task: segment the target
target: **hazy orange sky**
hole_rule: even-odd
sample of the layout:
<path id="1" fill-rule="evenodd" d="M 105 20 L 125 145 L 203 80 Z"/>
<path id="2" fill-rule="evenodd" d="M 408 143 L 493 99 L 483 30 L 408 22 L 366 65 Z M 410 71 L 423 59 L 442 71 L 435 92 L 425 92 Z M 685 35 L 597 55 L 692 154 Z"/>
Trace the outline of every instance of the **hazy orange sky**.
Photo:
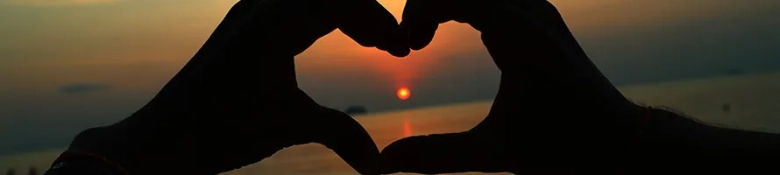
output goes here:
<path id="1" fill-rule="evenodd" d="M 142 105 L 158 91 L 199 48 L 235 1 L 215 0 L 0 0 L 0 141 L 0 155 L 23 150 L 41 149 L 63 144 L 75 132 L 88 126 L 110 123 L 126 116 Z M 780 15 L 780 0 L 739 1 L 735 0 L 653 0 L 637 1 L 615 0 L 553 0 L 591 58 L 616 84 L 628 84 L 719 75 L 731 69 L 738 69 L 744 72 L 775 70 L 780 66 L 780 53 L 776 50 L 780 44 L 780 20 L 773 19 Z M 499 74 L 481 42 L 478 33 L 467 25 L 450 22 L 442 25 L 431 45 L 422 51 L 414 52 L 403 60 L 371 48 L 363 48 L 338 31 L 322 38 L 296 59 L 301 87 L 322 104 L 339 109 L 358 104 L 367 106 L 369 111 L 395 110 L 442 104 L 491 99 L 495 92 Z M 404 0 L 380 0 L 398 19 L 403 9 Z M 409 88 L 412 95 L 407 101 L 397 100 L 396 91 L 402 87 Z M 51 136 L 34 128 L 53 127 L 45 131 L 61 133 Z"/>

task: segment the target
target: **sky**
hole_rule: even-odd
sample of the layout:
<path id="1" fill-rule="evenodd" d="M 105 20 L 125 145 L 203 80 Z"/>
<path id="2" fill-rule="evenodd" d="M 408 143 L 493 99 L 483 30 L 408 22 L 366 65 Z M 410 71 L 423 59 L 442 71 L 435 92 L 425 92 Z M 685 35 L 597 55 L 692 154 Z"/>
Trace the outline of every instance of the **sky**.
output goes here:
<path id="1" fill-rule="evenodd" d="M 63 147 L 75 133 L 85 128 L 112 123 L 124 118 L 148 101 L 186 62 L 203 43 L 235 1 L 219 0 L 0 0 L 0 113 L 0 156 L 23 152 Z M 772 18 L 780 16 L 780 1 L 772 0 L 737 1 L 733 0 L 658 0 L 648 1 L 604 0 L 579 1 L 571 0 L 551 0 L 559 9 L 573 32 L 590 57 L 615 84 L 622 85 L 717 76 L 735 70 L 748 73 L 780 70 L 780 30 L 780 21 Z M 451 22 L 442 25 L 430 46 L 403 59 L 399 59 L 372 48 L 363 48 L 338 31 L 325 36 L 296 58 L 299 86 L 321 104 L 338 109 L 354 105 L 366 106 L 369 112 L 396 110 L 491 99 L 496 91 L 499 73 L 479 39 L 479 33 L 467 25 Z M 380 0 L 398 19 L 403 9 L 404 0 Z M 411 96 L 407 101 L 396 98 L 398 88 L 409 88 Z"/>

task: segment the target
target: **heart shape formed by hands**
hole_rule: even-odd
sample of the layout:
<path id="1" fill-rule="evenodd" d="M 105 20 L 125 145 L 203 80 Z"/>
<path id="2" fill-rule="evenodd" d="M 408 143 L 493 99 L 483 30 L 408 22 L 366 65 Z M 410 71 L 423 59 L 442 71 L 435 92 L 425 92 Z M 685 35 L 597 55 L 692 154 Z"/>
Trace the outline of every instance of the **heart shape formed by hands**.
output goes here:
<path id="1" fill-rule="evenodd" d="M 408 0 L 404 11 L 401 27 L 409 33 L 410 47 L 415 50 L 423 49 L 432 39 L 439 24 L 453 20 L 469 24 L 481 33 L 482 40 L 497 66 L 502 72 L 499 90 L 487 117 L 475 127 L 465 132 L 411 137 L 402 139 L 392 143 L 382 150 L 382 156 L 388 165 L 384 173 L 407 172 L 430 174 L 477 171 L 483 172 L 542 173 L 602 173 L 614 172 L 625 160 L 621 155 L 628 152 L 639 119 L 638 108 L 623 96 L 599 71 L 587 57 L 574 38 L 555 7 L 545 0 Z"/>
<path id="2" fill-rule="evenodd" d="M 322 143 L 333 150 L 361 174 L 389 173 L 396 172 L 440 173 L 472 171 L 495 172 L 531 172 L 557 170 L 610 169 L 589 162 L 610 164 L 615 162 L 591 161 L 589 159 L 623 149 L 627 136 L 633 136 L 631 131 L 635 118 L 623 117 L 635 111 L 621 111 L 631 105 L 601 74 L 579 47 L 555 8 L 545 0 L 492 0 L 488 1 L 460 0 L 408 0 L 401 25 L 375 0 L 342 0 L 325 2 L 321 0 L 300 0 L 296 1 L 266 0 L 257 2 L 250 15 L 243 15 L 245 23 L 228 39 L 226 59 L 218 60 L 226 65 L 215 78 L 247 75 L 273 85 L 278 93 L 263 101 L 261 106 L 275 106 L 267 103 L 289 99 L 289 104 L 280 107 L 287 110 L 276 113 L 265 111 L 263 120 L 257 122 L 272 123 L 264 126 L 277 133 L 254 136 L 260 140 L 287 140 L 279 143 L 255 142 L 245 144 L 254 147 L 264 147 L 269 149 L 251 149 L 258 154 L 249 154 L 240 165 L 258 161 L 287 146 L 312 142 Z M 406 138 L 389 145 L 379 157 L 376 146 L 363 128 L 347 115 L 319 105 L 296 87 L 292 58 L 310 46 L 317 39 L 338 28 L 362 46 L 373 46 L 397 56 L 406 56 L 410 49 L 421 50 L 431 41 L 439 24 L 451 20 L 468 23 L 482 33 L 482 40 L 502 74 L 500 87 L 489 116 L 477 126 L 468 132 Z M 265 87 L 247 85 L 247 92 L 254 92 Z M 305 127 L 293 127 L 300 121 L 312 121 Z M 228 156 L 220 160 L 243 160 Z M 260 59 L 249 59 L 247 55 L 257 55 Z M 580 115 L 592 115 L 597 117 L 584 117 Z M 612 156 L 610 161 L 620 160 Z M 306 113 L 294 111 L 316 111 Z"/>
<path id="3" fill-rule="evenodd" d="M 473 171 L 494 172 L 526 172 L 534 168 L 589 167 L 584 164 L 576 165 L 622 144 L 634 119 L 617 117 L 634 111 L 616 111 L 630 104 L 597 70 L 576 43 L 555 8 L 545 0 L 408 0 L 400 27 L 392 15 L 375 0 L 240 0 L 229 12 L 201 49 L 152 101 L 130 117 L 114 125 L 88 130 L 78 135 L 71 145 L 70 150 L 94 152 L 117 160 L 135 174 L 213 174 L 227 171 L 259 161 L 286 147 L 307 143 L 320 143 L 333 150 L 361 174 L 372 174 L 402 172 L 437 173 Z M 411 49 L 420 50 L 431 41 L 439 24 L 450 20 L 468 23 L 482 33 L 482 40 L 502 73 L 500 89 L 488 117 L 472 130 L 461 133 L 411 137 L 393 143 L 380 152 L 364 128 L 351 117 L 341 112 L 321 106 L 298 88 L 295 72 L 294 57 L 309 47 L 319 38 L 338 28 L 362 46 L 375 47 L 396 56 L 406 56 Z M 582 113 L 600 117 L 581 117 Z"/>

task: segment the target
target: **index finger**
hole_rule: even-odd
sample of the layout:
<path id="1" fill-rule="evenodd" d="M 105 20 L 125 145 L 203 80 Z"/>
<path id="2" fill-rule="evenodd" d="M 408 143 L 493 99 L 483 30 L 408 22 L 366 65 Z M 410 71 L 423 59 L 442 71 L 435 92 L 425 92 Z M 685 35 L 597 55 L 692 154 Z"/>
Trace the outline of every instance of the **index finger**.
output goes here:
<path id="1" fill-rule="evenodd" d="M 468 23 L 475 27 L 474 24 L 480 22 L 479 19 L 486 14 L 485 11 L 491 9 L 486 7 L 490 4 L 498 4 L 493 1 L 489 0 L 484 1 L 480 0 L 472 0 L 468 1 L 464 0 L 408 0 L 404 10 L 401 28 L 408 33 L 409 37 L 410 47 L 414 50 L 418 50 L 423 48 L 431 42 L 440 23 L 444 23 L 453 20 Z"/>
<path id="2" fill-rule="evenodd" d="M 212 54 L 223 47 L 226 41 L 234 34 L 236 29 L 247 23 L 250 17 L 249 15 L 255 6 L 258 2 L 258 0 L 241 0 L 235 4 L 231 8 L 227 13 L 224 18 L 209 37 L 193 59 L 198 59 L 204 56 Z"/>
<path id="3" fill-rule="evenodd" d="M 385 9 L 381 4 L 374 0 L 339 0 L 331 2 L 333 7 L 331 12 L 335 14 L 334 19 L 337 23 L 337 27 L 344 33 L 363 46 L 372 47 L 387 51 L 395 56 L 401 57 L 409 54 L 409 50 L 406 40 L 406 33 L 401 30 L 397 21 L 390 12 Z"/>

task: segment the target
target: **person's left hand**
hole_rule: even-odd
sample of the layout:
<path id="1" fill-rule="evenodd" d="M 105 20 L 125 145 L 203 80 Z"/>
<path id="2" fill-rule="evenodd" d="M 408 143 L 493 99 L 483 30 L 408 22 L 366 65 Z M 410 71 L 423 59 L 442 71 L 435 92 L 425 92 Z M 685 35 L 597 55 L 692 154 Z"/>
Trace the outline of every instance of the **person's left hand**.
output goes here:
<path id="1" fill-rule="evenodd" d="M 90 129 L 78 134 L 68 150 L 90 152 L 101 155 L 118 162 L 134 174 L 214 174 L 227 171 L 259 161 L 286 147 L 294 145 L 314 142 L 322 144 L 333 150 L 361 174 L 378 174 L 379 152 L 372 139 L 360 125 L 347 114 L 319 105 L 297 87 L 293 57 L 306 49 L 319 38 L 338 28 L 361 45 L 384 50 L 395 56 L 406 56 L 409 52 L 405 36 L 394 17 L 374 0 L 242 0 L 233 7 L 198 53 L 184 67 L 147 105 L 123 121 L 109 126 Z"/>

